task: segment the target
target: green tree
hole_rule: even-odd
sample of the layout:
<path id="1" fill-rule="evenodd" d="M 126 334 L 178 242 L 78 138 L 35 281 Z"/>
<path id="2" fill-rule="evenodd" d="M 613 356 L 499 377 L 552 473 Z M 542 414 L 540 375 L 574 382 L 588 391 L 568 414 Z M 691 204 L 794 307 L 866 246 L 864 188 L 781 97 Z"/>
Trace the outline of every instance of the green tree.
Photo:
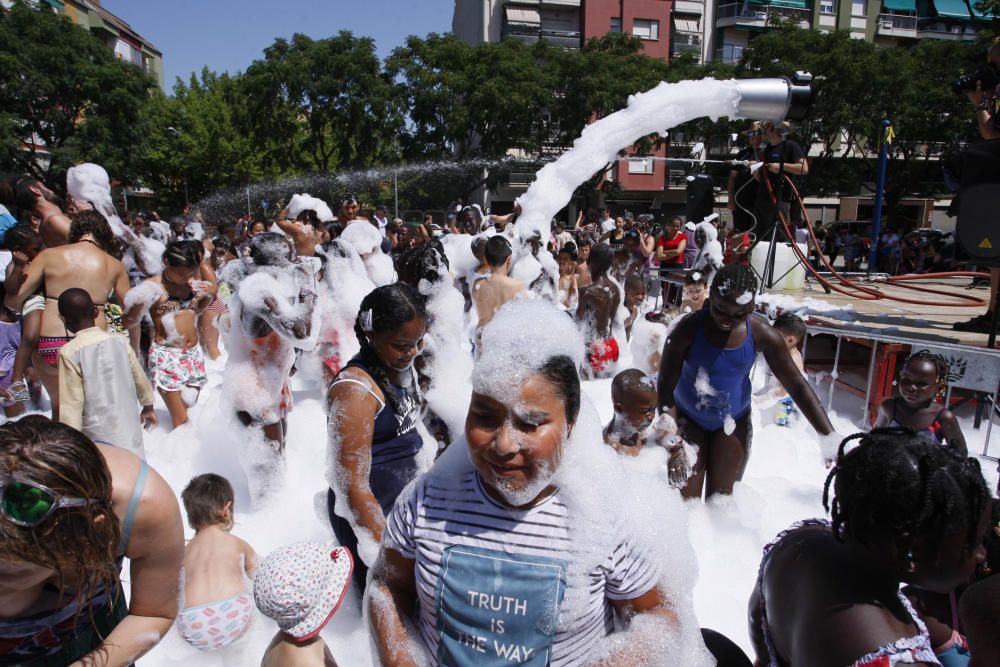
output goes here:
<path id="1" fill-rule="evenodd" d="M 344 30 L 336 36 L 318 40 L 296 33 L 290 41 L 280 38 L 264 50 L 264 59 L 254 61 L 240 79 L 241 94 L 247 111 L 246 122 L 258 148 L 262 150 L 265 169 L 270 172 L 305 171 L 327 172 L 339 168 L 361 168 L 381 163 L 394 155 L 403 117 L 396 97 L 397 89 L 382 69 L 371 39 L 357 37 Z"/>
<path id="2" fill-rule="evenodd" d="M 140 112 L 155 84 L 139 67 L 120 61 L 94 36 L 65 17 L 37 9 L 19 0 L 6 12 L 0 12 L 0 72 L 4 72 L 0 87 L 0 168 L 29 174 L 54 185 L 58 180 L 53 177 L 75 163 L 88 160 L 102 164 L 112 176 L 133 182 L 139 175 L 144 133 Z"/>
<path id="3" fill-rule="evenodd" d="M 404 157 L 413 160 L 450 156 L 460 159 L 503 156 L 510 149 L 537 151 L 544 139 L 543 111 L 552 98 L 552 86 L 540 64 L 548 48 L 544 43 L 530 47 L 516 40 L 470 46 L 451 35 L 432 34 L 424 38 L 410 37 L 404 47 L 397 48 L 387 60 L 386 69 L 402 89 L 409 122 L 402 140 Z"/>
<path id="4" fill-rule="evenodd" d="M 177 206 L 182 202 L 186 191 L 191 202 L 219 189 L 243 186 L 266 177 L 279 176 L 264 172 L 262 164 L 262 151 L 239 126 L 240 110 L 246 103 L 239 94 L 237 81 L 226 74 L 219 75 L 204 69 L 199 77 L 192 76 L 187 84 L 177 80 L 171 98 L 158 92 L 154 94 L 144 113 L 144 121 L 148 134 L 144 156 L 146 183 L 156 191 L 163 202 Z"/>
<path id="5" fill-rule="evenodd" d="M 888 191 L 890 207 L 903 195 L 935 189 L 935 184 L 927 182 L 928 160 L 937 159 L 945 149 L 952 149 L 975 137 L 974 119 L 965 96 L 955 95 L 946 84 L 967 68 L 975 47 L 965 42 L 922 40 L 910 47 L 882 48 L 851 38 L 845 30 L 826 34 L 787 26 L 753 39 L 745 52 L 739 68 L 740 77 L 786 76 L 803 69 L 818 75 L 815 80 L 816 98 L 810 117 L 796 131 L 802 141 L 819 147 L 820 152 L 805 184 L 810 193 L 856 192 L 859 181 L 874 181 L 876 155 L 883 137 L 882 118 L 892 119 L 897 139 L 891 144 Z"/>

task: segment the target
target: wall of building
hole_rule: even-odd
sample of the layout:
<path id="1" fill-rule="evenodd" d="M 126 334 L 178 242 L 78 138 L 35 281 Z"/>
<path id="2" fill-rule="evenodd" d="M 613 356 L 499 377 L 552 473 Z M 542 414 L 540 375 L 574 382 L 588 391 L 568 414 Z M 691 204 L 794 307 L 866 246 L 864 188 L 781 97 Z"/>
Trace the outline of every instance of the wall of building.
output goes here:
<path id="1" fill-rule="evenodd" d="M 670 55 L 670 44 L 671 14 L 674 0 L 583 0 L 582 7 L 584 40 L 597 36 L 602 36 L 612 31 L 612 18 L 620 19 L 620 31 L 635 35 L 637 21 L 656 21 L 656 39 L 643 39 L 643 53 L 648 56 L 668 60 Z"/>
<path id="2" fill-rule="evenodd" d="M 503 10 L 504 0 L 455 0 L 455 7 L 452 23 L 452 33 L 459 39 L 469 44 L 500 41 L 501 37 Z"/>

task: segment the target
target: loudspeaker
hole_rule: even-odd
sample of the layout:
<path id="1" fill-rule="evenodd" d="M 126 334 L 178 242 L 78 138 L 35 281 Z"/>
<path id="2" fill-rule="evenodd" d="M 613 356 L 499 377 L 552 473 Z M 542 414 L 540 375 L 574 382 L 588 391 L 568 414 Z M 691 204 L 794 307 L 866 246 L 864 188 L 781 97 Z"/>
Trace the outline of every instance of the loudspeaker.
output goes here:
<path id="1" fill-rule="evenodd" d="M 982 183 L 968 187 L 963 187 L 959 194 L 958 216 L 956 223 L 956 236 L 959 247 L 973 259 L 995 261 L 1000 259 L 1000 221 L 997 217 L 997 213 L 1000 209 L 1000 183 Z"/>
<path id="2" fill-rule="evenodd" d="M 686 193 L 686 221 L 697 223 L 712 214 L 714 205 L 714 181 L 712 177 L 706 174 L 697 174 L 688 177 Z"/>

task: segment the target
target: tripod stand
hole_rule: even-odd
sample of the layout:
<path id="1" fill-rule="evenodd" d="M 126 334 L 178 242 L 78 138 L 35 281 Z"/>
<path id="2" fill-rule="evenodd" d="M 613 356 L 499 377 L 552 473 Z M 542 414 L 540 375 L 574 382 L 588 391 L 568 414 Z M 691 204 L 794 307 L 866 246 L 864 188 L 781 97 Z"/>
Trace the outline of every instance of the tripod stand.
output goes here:
<path id="1" fill-rule="evenodd" d="M 797 258 L 794 264 L 779 276 L 775 278 L 775 268 L 777 245 L 780 241 L 779 231 L 785 232 L 785 224 L 781 218 L 781 207 L 786 177 L 785 168 L 785 149 L 782 147 L 778 164 L 778 181 L 776 191 L 774 195 L 774 209 L 772 214 L 768 231 L 758 236 L 753 245 L 748 251 L 752 253 L 753 248 L 764 240 L 768 240 L 768 249 L 762 270 L 758 272 L 749 264 L 759 279 L 759 294 L 763 294 L 765 289 L 771 289 L 780 282 L 803 262 Z M 829 295 L 830 289 L 824 285 L 825 290 Z M 771 188 L 767 187 L 766 192 L 771 193 Z M 763 178 L 769 178 L 768 174 L 764 173 Z M 794 238 L 787 240 L 794 243 Z"/>

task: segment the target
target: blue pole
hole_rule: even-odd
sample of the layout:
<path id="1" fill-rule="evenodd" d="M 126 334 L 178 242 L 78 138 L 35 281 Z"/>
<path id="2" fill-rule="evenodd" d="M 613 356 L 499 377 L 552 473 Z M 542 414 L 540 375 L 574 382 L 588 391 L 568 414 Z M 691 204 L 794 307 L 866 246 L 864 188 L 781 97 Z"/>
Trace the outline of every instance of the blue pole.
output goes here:
<path id="1" fill-rule="evenodd" d="M 888 154 L 888 145 L 887 134 L 891 124 L 890 119 L 883 119 L 881 126 L 881 141 L 874 206 L 871 244 L 867 272 L 869 276 L 877 265 L 877 259 L 883 203 Z"/>

